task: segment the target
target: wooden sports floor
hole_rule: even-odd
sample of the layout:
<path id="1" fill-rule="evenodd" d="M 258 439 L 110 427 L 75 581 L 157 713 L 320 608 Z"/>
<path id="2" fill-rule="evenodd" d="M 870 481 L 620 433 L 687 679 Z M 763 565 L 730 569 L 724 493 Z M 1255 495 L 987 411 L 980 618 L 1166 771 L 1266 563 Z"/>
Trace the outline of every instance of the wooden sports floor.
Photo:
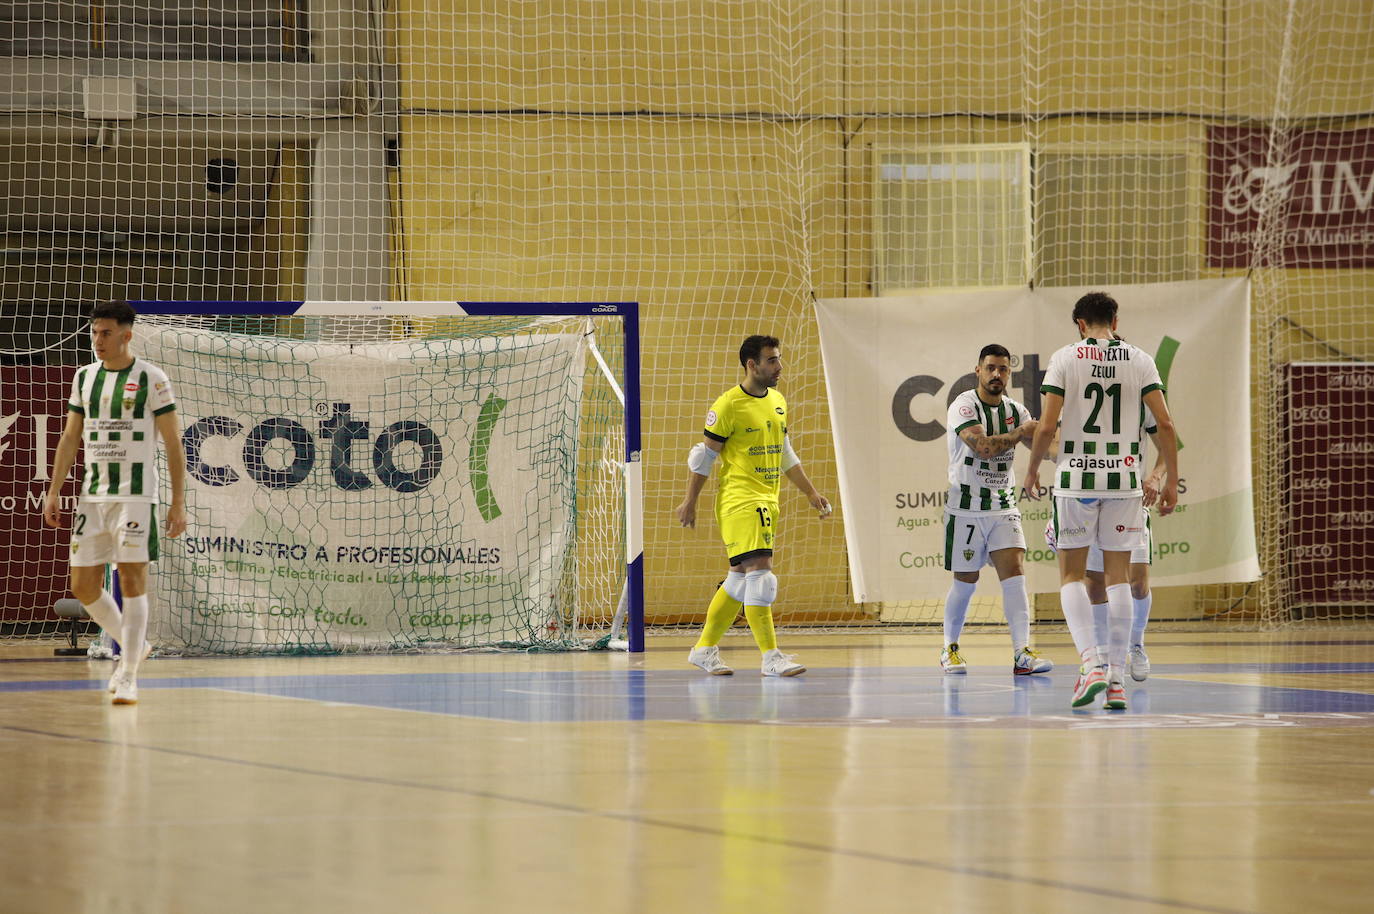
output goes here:
<path id="1" fill-rule="evenodd" d="M 1072 649 L 1065 634 L 1041 636 L 1039 645 L 1061 666 L 1047 676 L 1013 677 L 1005 635 L 966 638 L 967 677 L 940 673 L 934 634 L 783 636 L 811 671 L 797 679 L 762 679 L 747 636 L 725 641 L 736 676 L 711 678 L 685 665 L 686 637 L 652 637 L 648 653 L 148 660 L 135 707 L 112 707 L 103 688 L 109 662 L 54 659 L 51 644 L 0 645 L 0 912 L 32 912 L 596 912 L 1192 912 L 1374 912 L 1374 632 L 1334 629 L 1261 635 L 1224 632 L 1150 635 L 1152 677 L 1132 687 L 1126 712 L 1070 711 Z"/>

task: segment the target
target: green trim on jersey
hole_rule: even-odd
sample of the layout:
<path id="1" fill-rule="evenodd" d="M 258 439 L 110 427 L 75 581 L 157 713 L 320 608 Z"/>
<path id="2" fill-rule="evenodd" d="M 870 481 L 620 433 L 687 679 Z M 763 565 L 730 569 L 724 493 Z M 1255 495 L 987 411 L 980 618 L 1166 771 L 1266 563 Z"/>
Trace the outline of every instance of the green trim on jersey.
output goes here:
<path id="1" fill-rule="evenodd" d="M 1043 384 L 1041 388 L 1041 394 L 1054 394 L 1062 397 L 1064 396 L 1064 392 L 1063 388 L 1052 386 L 1054 385 Z"/>
<path id="2" fill-rule="evenodd" d="M 154 416 L 160 416 L 175 410 L 175 403 L 171 403 L 159 409 L 154 411 Z"/>
<path id="3" fill-rule="evenodd" d="M 1165 389 L 1162 384 L 1151 384 L 1141 389 L 1141 395 L 1142 399 L 1150 393 L 1157 390 L 1162 392 Z"/>

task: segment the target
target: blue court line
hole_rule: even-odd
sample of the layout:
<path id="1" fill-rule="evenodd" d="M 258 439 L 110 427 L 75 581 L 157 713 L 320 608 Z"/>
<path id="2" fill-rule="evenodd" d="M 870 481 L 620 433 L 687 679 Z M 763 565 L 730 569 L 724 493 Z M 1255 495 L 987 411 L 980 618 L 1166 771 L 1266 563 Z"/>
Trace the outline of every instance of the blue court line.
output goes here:
<path id="1" fill-rule="evenodd" d="M 696 671 L 646 671 L 638 670 L 256 676 L 142 678 L 143 690 L 203 688 L 318 702 L 519 722 L 704 721 L 854 721 L 973 717 L 1031 718 L 1066 713 L 1074 672 L 1063 668 L 1050 676 L 1013 677 L 1004 669 L 951 676 L 928 668 L 822 668 L 793 679 L 765 678 L 750 670 L 731 677 L 708 677 Z M 1345 674 L 1374 672 L 1374 664 L 1161 664 L 1147 683 L 1128 682 L 1129 714 L 1374 713 L 1374 694 L 1317 688 L 1288 688 L 1260 684 L 1203 682 L 1171 677 L 1196 673 L 1313 672 Z M 0 693 L 103 690 L 104 680 L 84 679 L 0 683 Z"/>
<path id="2" fill-rule="evenodd" d="M 1238 674 L 1293 673 L 1350 674 L 1374 673 L 1374 662 L 1286 662 L 1268 663 L 1260 662 L 1248 663 L 1244 662 L 1232 663 L 1211 663 L 1169 664 L 1151 664 L 1152 673 L 1164 673 L 1182 675 L 1198 673 L 1234 673 Z"/>

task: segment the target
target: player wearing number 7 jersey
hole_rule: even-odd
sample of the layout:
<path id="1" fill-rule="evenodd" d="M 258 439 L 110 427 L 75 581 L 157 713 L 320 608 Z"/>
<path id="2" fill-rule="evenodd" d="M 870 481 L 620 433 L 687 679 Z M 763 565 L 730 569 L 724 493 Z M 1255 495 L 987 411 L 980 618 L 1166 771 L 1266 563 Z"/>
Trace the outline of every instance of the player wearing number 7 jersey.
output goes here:
<path id="1" fill-rule="evenodd" d="M 1063 611 L 1082 661 L 1072 700 L 1074 708 L 1086 705 L 1105 689 L 1108 709 L 1125 709 L 1126 648 L 1133 607 L 1128 575 L 1131 552 L 1142 544 L 1144 478 L 1139 432 L 1147 406 L 1156 421 L 1158 447 L 1165 463 L 1166 477 L 1159 494 L 1160 515 L 1172 513 L 1178 497 L 1177 436 L 1156 365 L 1148 353 L 1116 337 L 1118 304 L 1108 294 L 1093 292 L 1078 299 L 1072 316 L 1082 339 L 1053 353 L 1042 384 L 1043 412 L 1033 443 L 1026 485 L 1030 497 L 1036 497 L 1040 462 L 1048 454 L 1057 423 L 1060 427 L 1059 455 L 1051 482 L 1053 489 L 1052 521 L 1058 549 Z M 1094 630 L 1092 608 L 1084 581 L 1090 546 L 1101 548 L 1109 608 L 1111 657 L 1102 657 Z"/>
<path id="2" fill-rule="evenodd" d="M 788 440 L 787 402 L 775 388 L 783 371 L 778 339 L 759 335 L 746 338 L 738 354 L 745 371 L 744 381 L 718 397 L 706 416 L 703 440 L 690 450 L 688 484 L 684 499 L 675 512 L 683 527 L 695 527 L 697 500 L 717 457 L 723 462 L 715 511 L 731 568 L 711 602 L 699 641 L 689 654 L 689 662 L 714 675 L 728 675 L 733 672 L 720 658 L 718 644 L 742 607 L 762 655 L 762 674 L 773 676 L 794 676 L 806 669 L 777 648 L 771 608 L 777 593 L 777 579 L 772 570 L 780 479 L 785 474 L 804 494 L 822 518 L 830 513 L 830 503 L 811 484 Z"/>
<path id="3" fill-rule="evenodd" d="M 1029 601 L 1024 572 L 1025 541 L 1021 525 L 1013 467 L 1014 452 L 1018 441 L 1028 446 L 1037 424 L 1024 406 L 1004 393 L 1011 374 L 1010 351 L 997 343 L 982 348 L 975 370 L 978 386 L 953 398 L 947 416 L 949 465 L 945 516 L 944 567 L 954 574 L 944 607 L 944 645 L 939 663 L 946 673 L 965 673 L 968 667 L 957 644 L 983 564 L 992 564 L 1001 583 L 1003 608 L 1013 646 L 1013 672 L 1019 675 L 1049 672 L 1053 662 L 1039 656 L 1029 645 Z"/>

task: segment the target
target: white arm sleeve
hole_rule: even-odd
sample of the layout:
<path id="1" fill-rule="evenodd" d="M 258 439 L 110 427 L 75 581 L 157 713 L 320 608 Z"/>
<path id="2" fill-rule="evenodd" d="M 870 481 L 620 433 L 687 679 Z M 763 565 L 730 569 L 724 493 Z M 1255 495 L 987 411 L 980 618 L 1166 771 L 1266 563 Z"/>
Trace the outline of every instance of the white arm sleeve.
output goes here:
<path id="1" fill-rule="evenodd" d="M 792 447 L 790 440 L 790 436 L 785 436 L 781 458 L 781 470 L 784 474 L 794 467 L 802 463 Z"/>
<path id="2" fill-rule="evenodd" d="M 720 453 L 709 448 L 703 442 L 698 442 L 689 452 L 687 464 L 691 471 L 699 475 L 709 477 L 713 465 Z"/>

